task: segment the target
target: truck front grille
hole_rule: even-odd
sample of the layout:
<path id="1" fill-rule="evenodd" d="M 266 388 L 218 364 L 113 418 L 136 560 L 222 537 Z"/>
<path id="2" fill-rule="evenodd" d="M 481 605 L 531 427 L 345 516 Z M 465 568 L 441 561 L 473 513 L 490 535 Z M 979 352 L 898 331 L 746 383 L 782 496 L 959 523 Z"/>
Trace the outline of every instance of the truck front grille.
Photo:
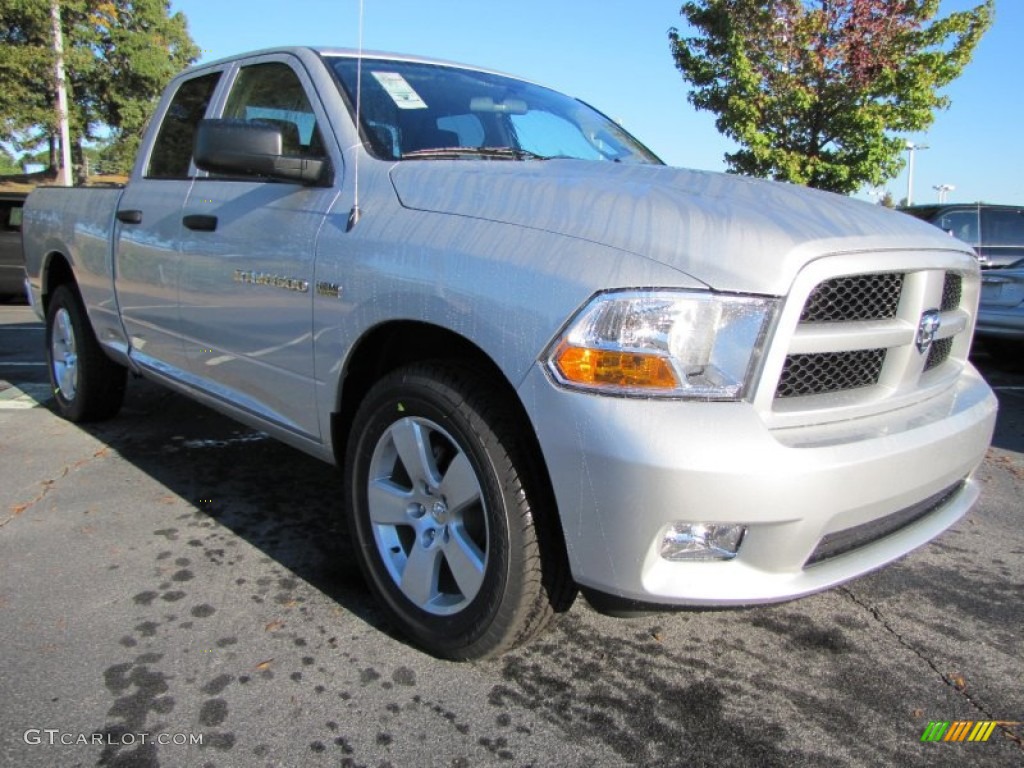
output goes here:
<path id="1" fill-rule="evenodd" d="M 953 338 L 951 337 L 933 342 L 929 350 L 924 370 L 929 371 L 939 366 L 949 358 L 953 347 Z"/>
<path id="2" fill-rule="evenodd" d="M 884 362 L 886 349 L 875 349 L 844 352 L 787 355 L 776 397 L 784 398 L 835 392 L 876 384 Z"/>
<path id="3" fill-rule="evenodd" d="M 838 277 L 822 282 L 813 292 L 804 306 L 799 322 L 841 322 L 870 320 L 896 317 L 903 285 L 903 273 L 884 273 Z"/>
<path id="4" fill-rule="evenodd" d="M 830 408 L 832 401 L 811 397 L 855 391 L 873 402 L 892 394 L 918 388 L 926 382 L 935 383 L 957 369 L 949 361 L 965 362 L 969 345 L 970 313 L 964 306 L 965 276 L 955 270 L 921 269 L 835 276 L 819 281 L 806 295 L 773 391 L 775 403 L 788 413 L 797 410 Z M 936 311 L 940 318 L 937 332 L 934 328 Z"/>
<path id="5" fill-rule="evenodd" d="M 944 279 L 942 298 L 940 307 L 941 311 L 952 311 L 960 306 L 962 298 L 963 280 L 960 274 L 953 272 L 947 272 Z"/>

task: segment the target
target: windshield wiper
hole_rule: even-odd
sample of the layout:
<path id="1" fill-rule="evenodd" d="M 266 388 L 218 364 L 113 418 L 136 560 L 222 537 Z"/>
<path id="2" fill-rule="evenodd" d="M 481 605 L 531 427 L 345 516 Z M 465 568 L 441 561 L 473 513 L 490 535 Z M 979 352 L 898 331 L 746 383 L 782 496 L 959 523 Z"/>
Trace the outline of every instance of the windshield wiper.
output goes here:
<path id="1" fill-rule="evenodd" d="M 545 160 L 550 159 L 525 149 L 510 147 L 448 147 L 446 148 L 429 148 L 410 151 L 403 154 L 401 159 L 449 159 L 469 156 L 493 159 L 528 160 Z"/>

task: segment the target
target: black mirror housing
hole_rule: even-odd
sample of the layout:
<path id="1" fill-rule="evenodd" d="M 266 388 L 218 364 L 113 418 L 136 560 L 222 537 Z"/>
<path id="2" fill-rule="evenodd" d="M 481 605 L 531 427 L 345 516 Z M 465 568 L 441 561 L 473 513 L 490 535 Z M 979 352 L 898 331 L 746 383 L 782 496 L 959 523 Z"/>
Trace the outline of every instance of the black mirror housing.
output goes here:
<path id="1" fill-rule="evenodd" d="M 255 175 L 277 180 L 310 185 L 329 183 L 328 162 L 322 159 L 298 155 L 282 155 L 283 138 L 281 128 L 267 123 L 234 119 L 203 119 L 197 126 L 193 151 L 195 163 L 198 168 L 209 172 L 233 175 Z"/>

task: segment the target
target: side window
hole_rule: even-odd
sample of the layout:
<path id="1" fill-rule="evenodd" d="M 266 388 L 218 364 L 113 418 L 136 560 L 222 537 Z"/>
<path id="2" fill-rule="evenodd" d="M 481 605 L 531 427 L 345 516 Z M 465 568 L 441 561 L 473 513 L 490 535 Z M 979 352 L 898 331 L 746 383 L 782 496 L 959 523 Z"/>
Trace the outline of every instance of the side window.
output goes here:
<path id="1" fill-rule="evenodd" d="M 22 202 L 2 201 L 0 205 L 0 228 L 4 231 L 20 231 L 22 220 Z"/>
<path id="2" fill-rule="evenodd" d="M 1024 209 L 998 209 L 982 208 L 981 213 L 983 244 L 987 246 L 1024 246 Z"/>
<path id="3" fill-rule="evenodd" d="M 313 109 L 299 78 L 289 66 L 283 63 L 273 62 L 248 66 L 241 70 L 230 92 L 223 117 L 266 123 L 282 129 L 282 154 L 287 155 L 302 155 L 323 159 L 326 154 Z"/>
<path id="4" fill-rule="evenodd" d="M 940 228 L 962 241 L 971 245 L 978 245 L 979 241 L 978 218 L 977 210 L 972 209 L 949 211 L 943 214 L 937 223 Z"/>
<path id="5" fill-rule="evenodd" d="M 198 123 L 204 116 L 220 76 L 219 72 L 185 81 L 178 89 L 165 115 L 152 151 L 146 174 L 147 178 L 160 179 L 180 179 L 188 177 L 192 154 L 195 129 Z"/>

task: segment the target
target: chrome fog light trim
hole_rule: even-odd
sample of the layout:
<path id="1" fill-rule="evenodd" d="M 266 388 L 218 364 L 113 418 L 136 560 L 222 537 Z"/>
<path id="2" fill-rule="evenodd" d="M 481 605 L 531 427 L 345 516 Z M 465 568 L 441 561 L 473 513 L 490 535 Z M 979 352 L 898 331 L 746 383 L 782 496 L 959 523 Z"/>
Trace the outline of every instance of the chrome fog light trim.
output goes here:
<path id="1" fill-rule="evenodd" d="M 672 561 L 706 561 L 729 560 L 735 557 L 746 532 L 746 526 L 733 524 L 695 523 L 678 522 L 671 525 L 663 536 L 660 553 L 662 558 Z"/>

